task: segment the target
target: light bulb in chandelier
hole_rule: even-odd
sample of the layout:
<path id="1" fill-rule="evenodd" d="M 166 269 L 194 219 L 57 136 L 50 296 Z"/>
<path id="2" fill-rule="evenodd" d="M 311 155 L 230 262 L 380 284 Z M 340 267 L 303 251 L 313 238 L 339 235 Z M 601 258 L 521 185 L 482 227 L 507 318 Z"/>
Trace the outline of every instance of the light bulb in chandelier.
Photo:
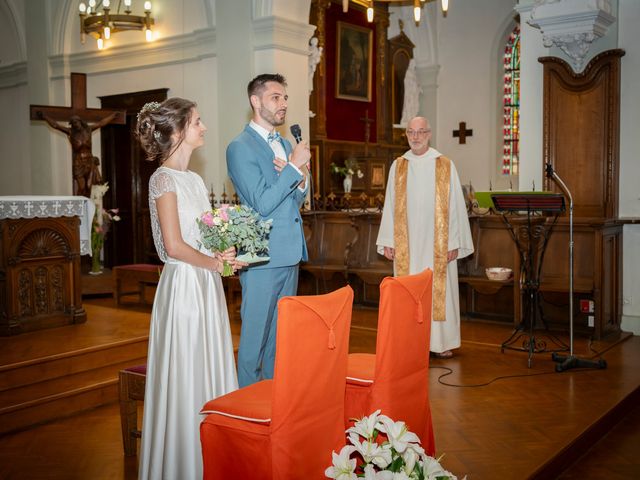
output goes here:
<path id="1" fill-rule="evenodd" d="M 86 0 L 78 3 L 81 26 L 80 34 L 82 44 L 87 34 L 95 38 L 101 50 L 106 47 L 106 42 L 111 39 L 112 35 L 122 31 L 136 30 L 144 33 L 146 41 L 153 41 L 155 36 L 153 30 L 155 23 L 151 13 L 152 1 L 140 1 L 136 3 L 144 7 L 144 13 L 140 15 L 133 14 L 130 6 L 134 3 L 130 0 L 120 0 L 112 5 L 111 0 L 103 0 L 99 3 L 95 0 Z"/>
<path id="2" fill-rule="evenodd" d="M 442 10 L 445 15 L 447 14 L 449 4 L 449 0 L 442 0 L 441 5 Z"/>

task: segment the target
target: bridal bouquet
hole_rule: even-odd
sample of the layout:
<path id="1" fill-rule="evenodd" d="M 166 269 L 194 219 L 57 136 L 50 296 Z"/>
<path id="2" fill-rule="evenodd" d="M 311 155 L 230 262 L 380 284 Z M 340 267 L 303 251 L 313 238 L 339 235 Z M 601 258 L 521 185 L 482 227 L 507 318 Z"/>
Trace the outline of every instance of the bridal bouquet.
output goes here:
<path id="1" fill-rule="evenodd" d="M 218 208 L 211 211 L 204 212 L 197 220 L 201 236 L 201 244 L 211 251 L 221 252 L 234 245 L 240 254 L 236 258 L 241 261 L 248 263 L 254 263 L 268 261 L 269 257 L 265 255 L 268 251 L 268 236 L 272 223 L 272 219 L 266 220 L 261 220 L 259 215 L 251 208 L 245 205 L 233 205 L 223 204 Z M 223 268 L 222 276 L 233 276 L 233 267 L 225 260 Z"/>
<path id="2" fill-rule="evenodd" d="M 427 455 L 421 446 L 418 436 L 408 430 L 404 422 L 395 422 L 378 411 L 357 421 L 354 426 L 346 430 L 350 444 L 344 446 L 338 454 L 332 453 L 333 465 L 325 470 L 325 477 L 340 480 L 356 480 L 361 477 L 367 480 L 456 480 L 456 476 L 447 471 L 440 465 L 439 460 Z"/>

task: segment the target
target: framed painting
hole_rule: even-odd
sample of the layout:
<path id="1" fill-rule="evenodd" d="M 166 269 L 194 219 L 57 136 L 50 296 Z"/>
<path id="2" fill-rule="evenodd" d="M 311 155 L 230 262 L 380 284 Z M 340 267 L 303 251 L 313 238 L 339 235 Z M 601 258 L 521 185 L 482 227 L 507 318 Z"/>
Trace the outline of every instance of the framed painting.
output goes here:
<path id="1" fill-rule="evenodd" d="M 336 98 L 368 102 L 371 101 L 372 81 L 373 30 L 339 21 L 337 25 L 337 36 L 336 43 L 337 47 L 336 62 Z"/>
<path id="2" fill-rule="evenodd" d="M 381 163 L 379 164 L 371 164 L 371 172 L 370 179 L 371 189 L 385 189 L 385 165 Z"/>

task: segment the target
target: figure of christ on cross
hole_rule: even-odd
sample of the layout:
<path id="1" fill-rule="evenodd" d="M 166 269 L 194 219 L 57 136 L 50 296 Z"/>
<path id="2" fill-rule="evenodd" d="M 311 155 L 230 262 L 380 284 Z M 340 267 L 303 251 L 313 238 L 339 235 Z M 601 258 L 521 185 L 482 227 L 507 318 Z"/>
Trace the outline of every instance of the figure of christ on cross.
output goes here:
<path id="1" fill-rule="evenodd" d="M 101 184 L 102 180 L 100 170 L 99 159 L 92 154 L 92 132 L 110 123 L 122 124 L 126 123 L 125 113 L 121 111 L 107 110 L 86 107 L 86 74 L 71 73 L 71 87 L 72 107 L 64 107 L 31 105 L 31 120 L 44 120 L 53 128 L 66 134 L 71 145 L 72 153 L 73 194 L 90 198 L 92 185 Z M 68 126 L 63 125 L 66 121 Z"/>

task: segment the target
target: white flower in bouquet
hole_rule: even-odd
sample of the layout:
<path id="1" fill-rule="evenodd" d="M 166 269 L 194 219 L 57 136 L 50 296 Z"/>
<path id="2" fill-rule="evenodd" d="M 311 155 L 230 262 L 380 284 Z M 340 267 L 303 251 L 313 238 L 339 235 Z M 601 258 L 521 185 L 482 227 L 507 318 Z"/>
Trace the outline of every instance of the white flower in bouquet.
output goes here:
<path id="1" fill-rule="evenodd" d="M 445 470 L 436 459 L 426 455 L 416 434 L 408 430 L 407 425 L 401 421 L 395 421 L 377 411 L 358 420 L 346 432 L 351 445 L 345 445 L 338 454 L 332 452 L 333 465 L 325 470 L 326 477 L 343 480 L 361 478 L 368 480 L 457 480 L 456 476 Z"/>
<path id="2" fill-rule="evenodd" d="M 204 212 L 197 220 L 201 236 L 201 245 L 213 252 L 221 252 L 230 247 L 235 246 L 239 254 L 245 254 L 245 260 L 238 255 L 237 259 L 252 261 L 268 261 L 268 238 L 272 223 L 272 219 L 262 221 L 260 217 L 253 209 L 245 205 L 233 205 L 223 204 L 218 208 L 211 211 Z M 223 267 L 222 277 L 233 275 L 233 267 L 225 261 Z"/>
<path id="3" fill-rule="evenodd" d="M 332 452 L 332 457 L 333 465 L 325 470 L 325 474 L 328 478 L 332 478 L 338 480 L 357 480 L 357 475 L 354 473 L 356 468 L 356 459 L 351 459 L 350 456 L 355 450 L 354 446 L 346 445 L 341 450 L 339 454 Z"/>

